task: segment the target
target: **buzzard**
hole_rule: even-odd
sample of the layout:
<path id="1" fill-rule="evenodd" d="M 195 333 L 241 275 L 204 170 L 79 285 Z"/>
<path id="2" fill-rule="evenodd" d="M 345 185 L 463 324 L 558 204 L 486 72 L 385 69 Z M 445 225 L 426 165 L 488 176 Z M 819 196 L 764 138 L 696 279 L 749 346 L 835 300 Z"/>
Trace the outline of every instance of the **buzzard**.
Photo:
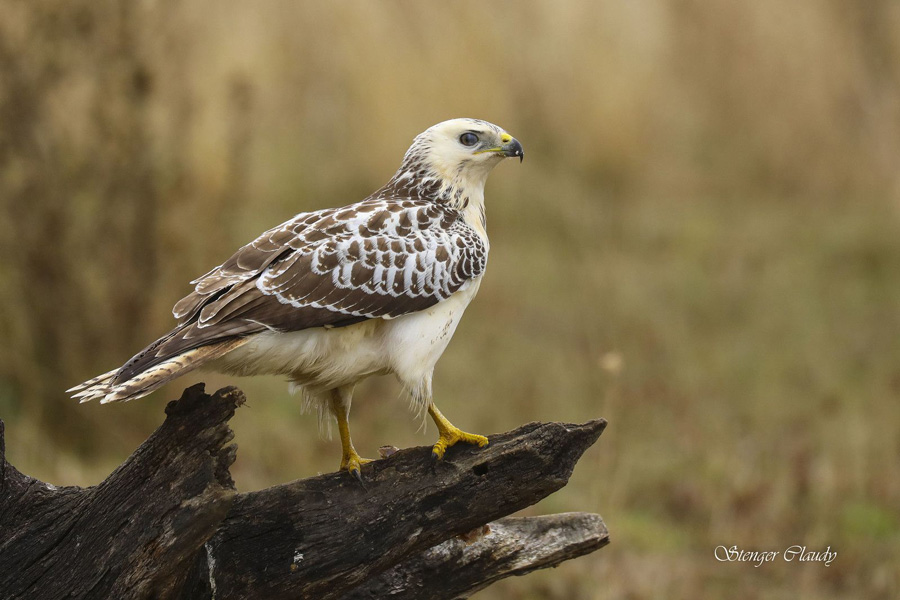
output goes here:
<path id="1" fill-rule="evenodd" d="M 367 462 L 354 450 L 349 431 L 349 413 L 354 386 L 369 375 L 394 373 L 418 407 L 426 408 L 440 432 L 432 454 L 437 460 L 457 441 L 485 446 L 488 438 L 460 431 L 443 416 L 432 400 L 432 374 L 463 313 L 477 292 L 486 267 L 489 247 L 484 210 L 484 186 L 490 171 L 506 157 L 524 158 L 522 144 L 498 126 L 480 120 L 454 119 L 432 126 L 415 138 L 396 173 L 384 186 L 357 204 L 299 214 L 242 247 L 229 260 L 192 282 L 194 290 L 173 307 L 178 324 L 120 367 L 67 390 L 83 402 L 98 399 L 103 403 L 130 400 L 145 396 L 169 381 L 199 367 L 235 375 L 282 374 L 302 393 L 307 407 L 316 408 L 324 423 L 332 414 L 337 420 L 343 451 L 340 467 L 360 478 L 360 466 Z"/>

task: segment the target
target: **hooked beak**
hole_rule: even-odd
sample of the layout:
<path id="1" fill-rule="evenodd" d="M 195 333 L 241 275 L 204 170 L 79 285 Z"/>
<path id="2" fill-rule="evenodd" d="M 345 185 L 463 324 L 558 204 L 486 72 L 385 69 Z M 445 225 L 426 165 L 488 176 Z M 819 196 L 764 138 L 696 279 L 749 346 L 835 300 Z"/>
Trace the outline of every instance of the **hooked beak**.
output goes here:
<path id="1" fill-rule="evenodd" d="M 502 145 L 483 149 L 475 152 L 475 154 L 488 153 L 494 153 L 504 157 L 519 157 L 520 163 L 524 158 L 524 151 L 520 142 L 508 134 L 504 132 L 501 137 Z"/>
<path id="2" fill-rule="evenodd" d="M 511 138 L 502 145 L 500 151 L 503 156 L 508 157 L 519 157 L 521 163 L 524 158 L 524 151 L 520 142 L 514 138 Z"/>

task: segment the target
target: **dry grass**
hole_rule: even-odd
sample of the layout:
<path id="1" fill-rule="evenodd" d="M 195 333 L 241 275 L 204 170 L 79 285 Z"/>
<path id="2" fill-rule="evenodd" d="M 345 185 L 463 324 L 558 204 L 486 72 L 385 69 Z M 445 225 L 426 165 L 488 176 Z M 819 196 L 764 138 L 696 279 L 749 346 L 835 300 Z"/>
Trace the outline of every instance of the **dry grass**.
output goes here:
<path id="1" fill-rule="evenodd" d="M 607 2 L 301 3 L 46 1 L 4 0 L 0 7 L 0 331 L 0 405 L 11 461 L 24 471 L 57 484 L 98 482 L 149 434 L 186 380 L 140 403 L 109 407 L 72 405 L 61 390 L 117 364 L 172 324 L 167 310 L 188 288 L 185 282 L 223 260 L 235 246 L 298 211 L 358 200 L 390 176 L 411 137 L 435 121 L 471 115 L 500 123 L 525 143 L 528 161 L 498 169 L 487 189 L 493 250 L 488 276 L 437 371 L 436 390 L 441 408 L 459 424 L 481 432 L 507 430 L 527 420 L 610 419 L 610 427 L 565 488 L 534 511 L 597 510 L 608 520 L 615 543 L 595 556 L 484 591 L 483 598 L 890 598 L 900 587 L 900 404 L 900 175 L 900 7 L 894 2 Z M 279 380 L 259 378 L 239 382 L 251 399 L 233 421 L 241 449 L 234 473 L 241 489 L 254 489 L 336 467 L 337 443 L 324 441 Z M 390 379 L 364 385 L 353 409 L 358 448 L 427 443 Z M 794 543 L 839 550 L 833 564 L 719 564 L 712 555 L 718 544 L 780 550 Z M 233 381 L 209 376 L 210 388 Z"/>

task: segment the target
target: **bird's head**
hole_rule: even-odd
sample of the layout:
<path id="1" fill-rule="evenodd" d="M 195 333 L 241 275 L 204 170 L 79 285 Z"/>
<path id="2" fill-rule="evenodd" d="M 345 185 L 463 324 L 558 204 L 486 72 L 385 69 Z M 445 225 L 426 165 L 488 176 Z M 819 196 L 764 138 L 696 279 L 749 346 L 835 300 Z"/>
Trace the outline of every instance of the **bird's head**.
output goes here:
<path id="1" fill-rule="evenodd" d="M 461 118 L 438 123 L 417 136 L 407 152 L 401 166 L 392 181 L 411 190 L 415 189 L 424 195 L 431 195 L 441 198 L 451 199 L 455 196 L 475 194 L 482 195 L 488 173 L 505 158 L 524 158 L 524 152 L 520 142 L 496 125 L 481 120 Z"/>

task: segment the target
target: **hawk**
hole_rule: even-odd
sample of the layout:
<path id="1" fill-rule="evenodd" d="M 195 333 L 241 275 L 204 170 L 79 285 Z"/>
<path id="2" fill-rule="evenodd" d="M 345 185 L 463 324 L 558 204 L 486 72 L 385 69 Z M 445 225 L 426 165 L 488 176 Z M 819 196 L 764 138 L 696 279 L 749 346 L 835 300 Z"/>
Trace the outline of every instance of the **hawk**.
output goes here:
<path id="1" fill-rule="evenodd" d="M 498 126 L 476 119 L 454 119 L 432 126 L 414 139 L 399 168 L 389 182 L 361 202 L 343 207 L 303 213 L 263 233 L 222 264 L 192 282 L 195 289 L 172 308 L 178 324 L 120 367 L 67 390 L 83 402 L 99 399 L 101 403 L 132 400 L 147 395 L 169 381 L 199 367 L 236 375 L 276 374 L 285 376 L 303 395 L 307 407 L 318 409 L 321 418 L 336 417 L 342 445 L 341 468 L 360 478 L 360 466 L 366 462 L 353 447 L 349 429 L 349 413 L 354 386 L 370 375 L 393 373 L 419 407 L 426 408 L 440 432 L 432 457 L 442 459 L 447 448 L 459 442 L 485 446 L 488 438 L 460 431 L 443 416 L 432 400 L 432 374 L 463 313 L 478 290 L 486 268 L 489 246 L 485 222 L 484 187 L 490 171 L 506 157 L 524 158 L 522 144 Z"/>

